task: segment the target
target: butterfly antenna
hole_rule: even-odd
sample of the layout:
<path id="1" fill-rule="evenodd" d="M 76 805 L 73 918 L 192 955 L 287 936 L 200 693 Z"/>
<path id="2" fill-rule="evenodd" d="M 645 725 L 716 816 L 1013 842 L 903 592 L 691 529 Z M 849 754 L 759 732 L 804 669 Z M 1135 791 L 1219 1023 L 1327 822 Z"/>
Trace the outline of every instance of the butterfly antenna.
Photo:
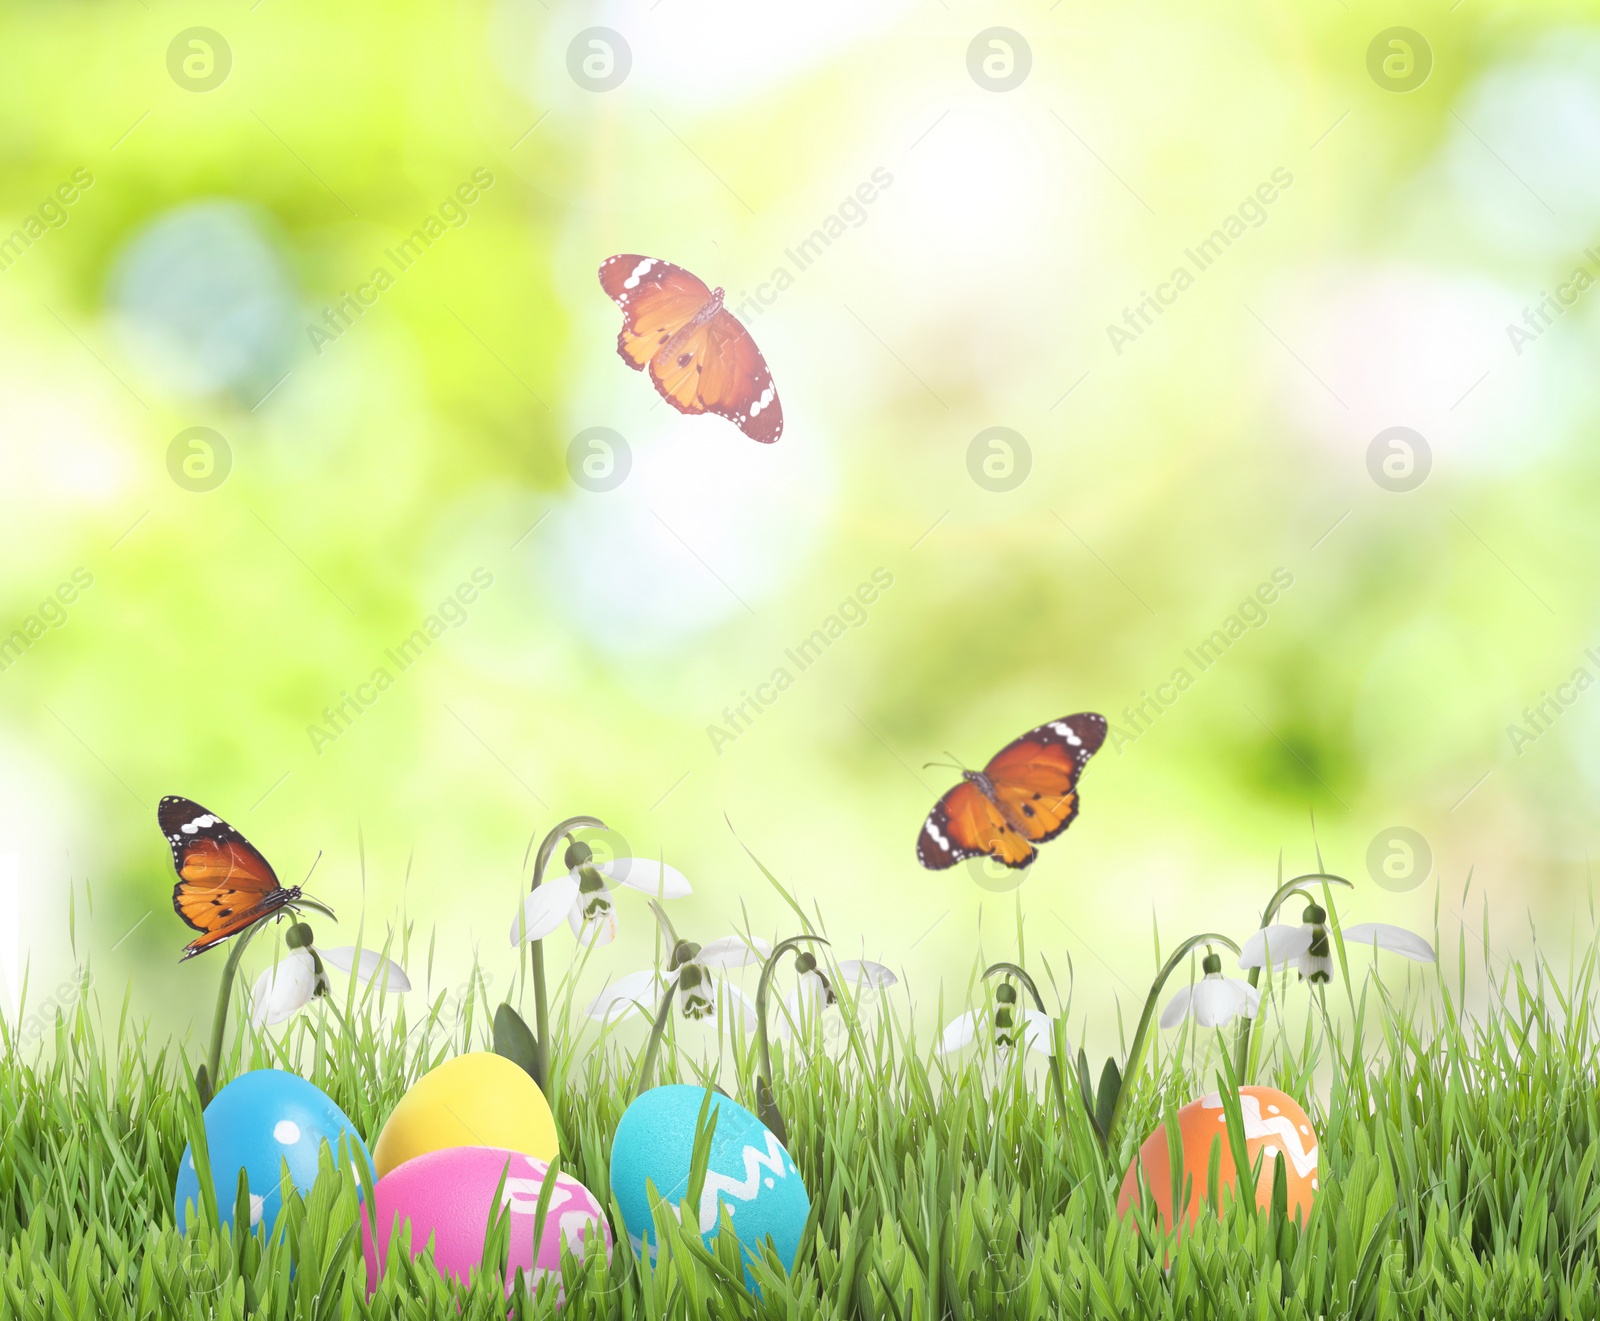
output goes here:
<path id="1" fill-rule="evenodd" d="M 934 761 L 924 764 L 925 768 L 940 766 L 952 768 L 964 774 L 967 768 L 947 750 L 945 754 L 949 760 L 944 762 Z"/>
<path id="2" fill-rule="evenodd" d="M 302 883 L 302 888 L 309 882 L 310 878 L 319 862 L 323 852 L 319 850 L 315 858 Z"/>

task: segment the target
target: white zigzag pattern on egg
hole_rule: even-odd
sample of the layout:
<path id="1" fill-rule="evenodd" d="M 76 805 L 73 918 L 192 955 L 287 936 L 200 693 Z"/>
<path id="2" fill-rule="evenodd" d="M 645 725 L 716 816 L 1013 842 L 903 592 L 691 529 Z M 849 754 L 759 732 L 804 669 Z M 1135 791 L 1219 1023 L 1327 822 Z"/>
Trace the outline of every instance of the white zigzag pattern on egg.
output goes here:
<path id="1" fill-rule="evenodd" d="M 700 1228 L 702 1235 L 718 1223 L 719 1192 L 748 1203 L 760 1192 L 761 1169 L 769 1169 L 778 1179 L 788 1176 L 783 1164 L 788 1155 L 775 1136 L 769 1131 L 765 1134 L 766 1152 L 747 1144 L 743 1150 L 744 1178 L 740 1179 L 708 1171 L 704 1182 L 699 1210 Z"/>
<path id="2" fill-rule="evenodd" d="M 1307 1152 L 1293 1122 L 1286 1116 L 1262 1117 L 1259 1098 L 1241 1093 L 1240 1100 L 1246 1140 L 1275 1137 L 1281 1140 L 1298 1175 L 1303 1178 L 1317 1169 L 1318 1147 L 1313 1143 Z M 1201 1103 L 1204 1109 L 1222 1109 L 1221 1093 L 1212 1093 L 1202 1097 Z"/>

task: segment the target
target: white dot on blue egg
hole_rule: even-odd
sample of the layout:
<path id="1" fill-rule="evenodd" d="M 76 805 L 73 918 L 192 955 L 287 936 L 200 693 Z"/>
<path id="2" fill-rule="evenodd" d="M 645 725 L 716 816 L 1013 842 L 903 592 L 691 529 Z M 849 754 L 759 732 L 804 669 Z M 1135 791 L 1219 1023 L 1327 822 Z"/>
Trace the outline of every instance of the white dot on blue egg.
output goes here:
<path id="1" fill-rule="evenodd" d="M 280 1120 L 273 1129 L 273 1136 L 281 1145 L 293 1145 L 300 1140 L 301 1132 L 297 1124 L 289 1120 Z"/>
<path id="2" fill-rule="evenodd" d="M 767 1177 L 764 1181 L 766 1187 L 771 1188 L 775 1186 L 773 1178 Z"/>

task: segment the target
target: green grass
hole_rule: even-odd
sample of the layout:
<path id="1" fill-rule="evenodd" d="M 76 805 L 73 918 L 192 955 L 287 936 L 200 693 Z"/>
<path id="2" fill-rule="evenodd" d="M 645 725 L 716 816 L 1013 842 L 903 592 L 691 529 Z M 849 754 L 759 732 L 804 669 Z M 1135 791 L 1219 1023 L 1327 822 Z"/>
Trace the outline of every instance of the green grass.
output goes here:
<path id="1" fill-rule="evenodd" d="M 1600 1078 L 1593 1006 L 1596 946 L 1577 951 L 1562 979 L 1542 957 L 1507 967 L 1474 950 L 1475 1012 L 1464 1014 L 1469 957 L 1463 937 L 1441 966 L 1391 993 L 1357 956 L 1320 1005 L 1305 986 L 1275 982 L 1254 1081 L 1283 1087 L 1306 1105 L 1321 1136 L 1320 1195 L 1306 1225 L 1240 1203 L 1170 1239 L 1150 1212 L 1134 1225 L 1115 1217 L 1117 1186 L 1137 1144 L 1169 1107 L 1216 1088 L 1221 1059 L 1213 1032 L 1165 1034 L 1106 1156 L 1079 1106 L 1063 1118 L 1038 1067 L 985 1050 L 938 1061 L 888 1003 L 858 1016 L 847 1033 L 779 1052 L 775 1090 L 814 1209 L 793 1277 L 759 1262 L 760 1299 L 748 1292 L 731 1242 L 711 1252 L 663 1216 L 658 1263 L 644 1266 L 622 1245 L 611 1262 L 568 1263 L 566 1317 L 1177 1318 L 1595 1317 L 1599 1314 Z M 504 1317 L 502 1282 L 490 1272 L 462 1289 L 399 1254 L 369 1303 L 358 1227 L 357 1189 L 347 1173 L 328 1172 L 306 1200 L 291 1195 L 274 1236 L 173 1227 L 174 1172 L 197 1116 L 192 1056 L 140 1029 L 129 1000 L 108 1008 L 92 992 L 26 1047 L 9 1027 L 0 1032 L 0 1315 L 7 1318 Z M 310 1009 L 278 1033 L 231 1038 L 222 1081 L 249 1067 L 293 1068 L 327 1091 L 371 1142 L 408 1083 L 452 1053 L 487 1046 L 491 1003 L 480 987 L 460 1007 L 441 991 L 421 1017 L 366 993 Z M 591 1033 L 576 1052 L 558 1042 L 553 1086 L 565 1168 L 607 1200 L 609 1139 L 625 1106 L 633 1062 L 612 1042 L 596 1049 Z M 753 1107 L 748 1047 L 724 1038 L 723 1084 Z M 661 1082 L 701 1077 L 690 1055 L 669 1045 L 661 1060 Z M 512 1316 L 549 1314 L 553 1281 L 512 1302 Z M 210 995 L 216 971 L 195 968 Z"/>

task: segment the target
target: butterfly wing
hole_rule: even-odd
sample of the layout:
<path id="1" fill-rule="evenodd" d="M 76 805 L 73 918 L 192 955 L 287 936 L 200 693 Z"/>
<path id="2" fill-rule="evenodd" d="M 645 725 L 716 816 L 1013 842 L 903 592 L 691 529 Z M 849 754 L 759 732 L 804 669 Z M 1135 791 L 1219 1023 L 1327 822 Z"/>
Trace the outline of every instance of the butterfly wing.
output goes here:
<path id="1" fill-rule="evenodd" d="M 721 310 L 709 323 L 704 361 L 700 365 L 698 395 L 702 408 L 729 419 L 754 441 L 771 444 L 782 435 L 783 413 L 767 363 L 746 328 L 729 311 Z"/>
<path id="2" fill-rule="evenodd" d="M 1077 784 L 1083 767 L 1104 742 L 1107 726 L 1103 716 L 1087 711 L 1041 725 L 1006 746 L 987 764 L 984 774 L 990 780 L 1005 816 L 1035 845 L 1058 836 L 1077 815 L 1079 803 Z"/>
<path id="3" fill-rule="evenodd" d="M 292 901 L 293 892 L 284 890 L 269 863 L 246 839 L 217 815 L 186 798 L 171 796 L 161 799 L 157 818 L 171 849 L 179 881 L 173 892 L 174 909 L 187 925 L 203 934 L 185 948 L 184 958 L 189 958 L 236 934 Z"/>
<path id="4" fill-rule="evenodd" d="M 682 328 L 713 299 L 711 290 L 695 276 L 675 264 L 635 254 L 621 254 L 608 258 L 598 270 L 603 289 L 623 311 L 626 319 L 618 338 L 618 354 L 633 368 L 641 371 Z"/>
<path id="5" fill-rule="evenodd" d="M 618 340 L 619 355 L 637 370 L 647 366 L 658 393 L 683 414 L 712 412 L 731 421 L 749 437 L 762 443 L 774 443 L 783 432 L 782 410 L 768 366 L 746 327 L 724 308 L 673 342 L 713 300 L 714 294 L 703 282 L 682 268 L 654 258 L 625 254 L 608 258 L 599 271 L 602 286 L 627 316 Z"/>
<path id="6" fill-rule="evenodd" d="M 999 809 L 971 781 L 963 781 L 944 795 L 930 813 L 917 839 L 918 860 L 929 870 L 945 869 L 967 858 L 989 855 L 1011 868 L 1027 867 L 1035 857 L 1035 849 L 1006 819 Z"/>

